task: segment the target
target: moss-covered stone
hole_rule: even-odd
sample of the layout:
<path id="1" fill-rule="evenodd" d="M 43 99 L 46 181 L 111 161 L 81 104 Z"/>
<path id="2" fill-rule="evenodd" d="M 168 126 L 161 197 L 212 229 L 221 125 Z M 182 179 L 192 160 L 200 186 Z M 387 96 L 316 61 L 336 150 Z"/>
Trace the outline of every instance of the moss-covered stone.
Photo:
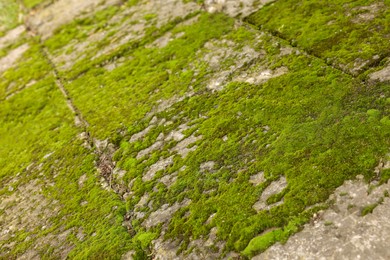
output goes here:
<path id="1" fill-rule="evenodd" d="M 48 203 L 59 205 L 54 214 L 48 214 L 48 227 L 17 231 L 0 244 L 8 250 L 0 257 L 17 257 L 27 253 L 47 258 L 66 257 L 81 259 L 119 258 L 126 253 L 142 260 L 156 252 L 167 258 L 175 257 L 190 258 L 203 254 L 215 258 L 235 253 L 250 258 L 277 242 L 285 242 L 289 236 L 299 231 L 315 212 L 326 207 L 327 198 L 345 181 L 363 174 L 367 180 L 388 181 L 387 171 L 376 167 L 388 152 L 390 136 L 389 115 L 390 84 L 366 79 L 367 74 L 354 75 L 377 65 L 376 61 L 387 55 L 386 23 L 387 3 L 367 2 L 323 4 L 315 0 L 306 2 L 279 1 L 267 5 L 248 18 L 249 25 L 221 13 L 208 14 L 192 2 L 175 2 L 183 12 L 178 15 L 169 10 L 151 9 L 149 1 L 131 1 L 112 6 L 104 6 L 96 12 L 77 16 L 73 22 L 62 25 L 44 38 L 23 36 L 30 47 L 14 65 L 3 72 L 0 81 L 0 159 L 1 196 L 8 198 L 21 187 L 36 181 Z M 0 209 L 0 216 L 19 203 L 15 201 Z M 65 238 L 56 244 L 46 242 L 53 235 Z M 80 127 L 74 126 L 75 114 L 86 122 Z M 5 54 L 18 47 L 19 42 L 3 48 Z M 367 63 L 360 67 L 359 59 Z"/>

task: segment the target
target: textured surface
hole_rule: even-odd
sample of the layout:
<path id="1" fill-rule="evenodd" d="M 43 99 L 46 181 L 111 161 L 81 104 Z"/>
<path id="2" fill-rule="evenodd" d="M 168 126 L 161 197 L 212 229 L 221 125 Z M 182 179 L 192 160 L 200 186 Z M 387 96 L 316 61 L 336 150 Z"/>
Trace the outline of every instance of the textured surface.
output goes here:
<path id="1" fill-rule="evenodd" d="M 390 251 L 386 245 L 390 229 L 387 217 L 390 211 L 388 194 L 389 192 L 389 184 L 383 185 L 377 188 L 371 188 L 361 181 L 349 181 L 337 189 L 333 197 L 335 200 L 334 205 L 329 209 L 320 212 L 315 215 L 310 223 L 305 225 L 304 229 L 299 234 L 293 235 L 285 245 L 275 245 L 262 254 L 253 259 L 322 259 L 388 259 L 390 256 Z M 380 202 L 374 209 L 372 213 L 362 216 L 364 209 Z"/>
<path id="2" fill-rule="evenodd" d="M 243 259 L 389 259 L 390 253 L 387 244 L 390 228 L 386 220 L 389 209 L 390 86 L 389 81 L 389 2 L 379 0 L 325 3 L 316 0 L 300 1 L 207 0 L 203 1 L 162 0 L 56 1 L 29 0 L 4 2 L 0 2 L 0 259 Z"/>

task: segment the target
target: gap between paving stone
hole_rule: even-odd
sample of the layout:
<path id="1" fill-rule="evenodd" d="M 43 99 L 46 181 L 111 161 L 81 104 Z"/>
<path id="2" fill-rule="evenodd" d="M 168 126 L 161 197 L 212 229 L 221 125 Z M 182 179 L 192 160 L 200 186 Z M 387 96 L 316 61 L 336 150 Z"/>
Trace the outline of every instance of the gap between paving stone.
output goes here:
<path id="1" fill-rule="evenodd" d="M 81 112 L 74 104 L 72 99 L 64 85 L 64 81 L 61 77 L 54 63 L 49 56 L 48 51 L 44 46 L 40 37 L 40 39 L 36 42 L 39 46 L 41 52 L 47 63 L 51 66 L 53 75 L 55 76 L 55 82 L 62 94 L 69 108 L 75 117 L 75 126 L 85 130 L 78 137 L 82 140 L 84 140 L 84 146 L 90 149 L 92 143 L 94 146 L 94 152 L 98 157 L 95 165 L 97 170 L 102 177 L 103 187 L 116 193 L 123 202 L 124 200 L 123 194 L 127 191 L 122 186 L 124 185 L 112 185 L 112 180 L 114 172 L 118 172 L 121 171 L 115 168 L 115 163 L 112 158 L 116 148 L 106 140 L 102 141 L 92 137 L 90 133 L 86 130 L 89 124 L 83 117 Z M 30 24 L 27 18 L 24 25 L 29 36 L 33 38 L 36 36 L 42 36 L 38 30 L 37 30 Z M 26 12 L 27 8 L 24 8 L 24 12 Z"/>
<path id="2" fill-rule="evenodd" d="M 89 126 L 88 122 L 84 119 L 77 107 L 74 104 L 68 92 L 64 86 L 62 78 L 60 77 L 57 69 L 55 65 L 52 60 L 51 60 L 47 50 L 42 43 L 42 39 L 36 40 L 33 38 L 36 36 L 42 36 L 40 32 L 32 25 L 27 18 L 24 25 L 29 36 L 39 45 L 42 55 L 45 59 L 47 63 L 51 66 L 53 75 L 55 76 L 55 82 L 57 86 L 61 92 L 64 97 L 69 108 L 75 116 L 75 124 L 77 127 L 81 127 L 85 128 Z M 23 12 L 26 12 L 27 8 L 24 8 Z M 24 5 L 21 6 L 24 7 Z"/>
<path id="3" fill-rule="evenodd" d="M 206 11 L 211 13 L 220 12 L 224 12 L 233 17 L 238 15 L 239 13 L 233 6 L 237 4 L 236 1 L 224 0 L 206 0 L 203 5 L 203 7 Z M 354 78 L 356 78 L 365 72 L 369 69 L 376 66 L 366 68 L 359 73 L 355 75 L 347 70 L 341 68 L 327 63 L 323 58 L 311 53 L 306 50 L 297 47 L 293 47 L 306 55 L 315 58 L 322 60 L 324 63 L 326 65 L 345 74 L 347 74 Z M 253 12 L 247 12 L 239 18 L 241 19 L 236 18 L 236 20 L 241 20 L 252 27 L 256 28 L 257 31 L 262 31 L 268 33 L 274 37 L 282 40 L 288 42 L 291 47 L 292 45 L 292 41 L 277 34 L 271 31 L 264 29 L 258 29 L 258 27 L 245 19 Z M 265 5 L 275 2 L 277 0 L 260 0 L 260 4 L 257 10 L 261 8 Z M 248 3 L 255 2 L 250 0 L 241 1 L 244 5 L 248 5 Z M 383 60 L 388 57 L 381 57 L 383 58 L 375 62 L 378 64 Z"/>

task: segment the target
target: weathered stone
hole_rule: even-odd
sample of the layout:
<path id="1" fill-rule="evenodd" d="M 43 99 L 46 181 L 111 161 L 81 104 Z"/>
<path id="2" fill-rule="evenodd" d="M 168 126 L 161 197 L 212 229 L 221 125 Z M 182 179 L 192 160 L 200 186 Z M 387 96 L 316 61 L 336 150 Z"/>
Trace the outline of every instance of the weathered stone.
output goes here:
<path id="1" fill-rule="evenodd" d="M 0 74 L 5 71 L 13 67 L 16 63 L 29 48 L 29 44 L 26 43 L 12 50 L 5 56 L 1 58 L 0 59 Z"/>
<path id="2" fill-rule="evenodd" d="M 21 25 L 17 27 L 9 31 L 8 31 L 6 35 L 0 38 L 0 49 L 2 49 L 6 47 L 11 44 L 15 43 L 21 36 L 26 30 L 24 25 Z"/>
<path id="3" fill-rule="evenodd" d="M 45 39 L 51 36 L 55 30 L 62 25 L 72 22 L 76 18 L 82 16 L 85 12 L 91 14 L 91 11 L 96 11 L 103 8 L 107 6 L 118 4 L 121 0 L 110 0 L 106 1 L 100 0 L 89 0 L 85 1 L 69 0 L 61 0 L 55 2 L 47 7 L 36 12 L 31 13 L 28 17 L 27 20 L 28 25 L 36 31 Z"/>
<path id="4" fill-rule="evenodd" d="M 148 219 L 145 220 L 143 224 L 146 228 L 150 228 L 160 223 L 168 223 L 172 217 L 172 216 L 177 210 L 190 204 L 191 200 L 187 199 L 186 199 L 179 203 L 177 202 L 171 206 L 168 205 L 170 204 L 164 204 L 161 208 L 154 212 L 152 212 Z"/>
<path id="5" fill-rule="evenodd" d="M 190 148 L 187 147 L 201 139 L 202 139 L 202 136 L 197 136 L 191 135 L 177 144 L 172 150 L 172 151 L 176 152 L 183 158 L 184 158 L 192 151 L 196 150 L 197 146 L 193 146 Z"/>
<path id="6" fill-rule="evenodd" d="M 283 200 L 280 201 L 271 205 L 267 205 L 266 200 L 271 196 L 279 193 L 284 189 L 287 187 L 287 181 L 285 177 L 281 176 L 277 181 L 273 181 L 262 193 L 260 198 L 253 206 L 254 209 L 259 212 L 259 211 L 264 210 L 268 210 L 272 207 L 279 205 L 279 204 L 283 203 Z"/>
<path id="7" fill-rule="evenodd" d="M 374 72 L 373 73 L 369 75 L 370 79 L 374 80 L 378 80 L 383 82 L 388 81 L 390 81 L 390 65 L 381 70 Z"/>
<path id="8" fill-rule="evenodd" d="M 264 182 L 265 181 L 264 172 L 262 171 L 257 174 L 250 176 L 250 178 L 249 182 L 250 182 L 254 185 L 256 186 Z"/>
<path id="9" fill-rule="evenodd" d="M 390 257 L 390 252 L 387 239 L 390 233 L 390 227 L 387 216 L 390 214 L 390 201 L 388 197 L 383 197 L 385 191 L 390 191 L 390 183 L 375 188 L 372 192 L 368 192 L 371 188 L 361 180 L 349 181 L 345 182 L 342 186 L 337 189 L 333 197 L 335 201 L 333 206 L 313 217 L 314 221 L 306 225 L 302 231 L 292 236 L 285 245 L 276 244 L 254 259 L 299 259 L 303 258 L 308 259 L 386 259 Z M 361 216 L 361 211 L 364 207 L 378 202 L 382 198 L 384 199 L 382 203 L 377 206 L 371 214 Z"/>

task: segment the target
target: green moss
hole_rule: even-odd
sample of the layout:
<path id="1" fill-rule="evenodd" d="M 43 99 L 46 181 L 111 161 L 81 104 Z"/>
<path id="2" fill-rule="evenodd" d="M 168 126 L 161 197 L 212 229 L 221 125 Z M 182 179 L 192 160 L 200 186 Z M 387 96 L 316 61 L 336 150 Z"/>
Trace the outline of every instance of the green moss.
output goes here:
<path id="1" fill-rule="evenodd" d="M 51 66 L 47 63 L 45 58 L 42 53 L 40 46 L 35 43 L 35 41 L 29 41 L 30 47 L 23 55 L 18 63 L 12 68 L 4 72 L 3 72 L 1 81 L 0 82 L 0 99 L 3 99 L 7 96 L 15 93 L 23 89 L 33 85 L 38 81 L 46 77 L 53 76 L 51 70 Z"/>
<path id="2" fill-rule="evenodd" d="M 385 169 L 387 170 L 383 170 L 381 173 L 380 182 L 382 183 L 386 183 L 390 178 L 390 169 Z"/>
<path id="3" fill-rule="evenodd" d="M 18 4 L 16 0 L 0 0 L 0 37 L 5 34 L 6 31 L 15 27 L 19 22 L 18 18 L 19 12 L 19 8 Z"/>
<path id="4" fill-rule="evenodd" d="M 35 43 L 15 69 L 5 72 L 0 82 L 0 97 L 4 98 L 34 80 L 35 84 L 0 104 L 0 162 L 2 183 L 9 182 L 18 171 L 32 179 L 38 175 L 25 170 L 30 163 L 44 162 L 42 174 L 55 185 L 44 189 L 46 197 L 61 202 L 59 215 L 54 217 L 51 232 L 59 233 L 62 228 L 73 231 L 68 238 L 73 247 L 68 257 L 78 259 L 118 258 L 125 252 L 135 249 L 138 260 L 147 257 L 151 242 L 159 236 L 162 223 L 146 231 L 141 220 L 132 220 L 131 231 L 122 227 L 123 215 L 134 208 L 144 194 L 148 192 L 150 206 L 142 209 L 146 217 L 163 205 L 190 199 L 191 203 L 177 211 L 167 226 L 165 237 L 183 241 L 180 250 L 187 254 L 189 241 L 207 236 L 212 228 L 217 227 L 217 238 L 226 242 L 224 252 L 237 251 L 249 258 L 278 241 L 283 242 L 304 225 L 318 208 L 306 209 L 323 202 L 346 180 L 363 173 L 368 180 L 374 178 L 373 169 L 388 151 L 390 137 L 388 97 L 390 93 L 389 84 L 365 83 L 328 65 L 328 63 L 349 64 L 358 58 L 366 58 L 387 48 L 382 33 L 368 32 L 368 25 L 354 24 L 340 12 L 364 2 L 325 5 L 312 1 L 304 2 L 280 1 L 265 7 L 251 17 L 249 21 L 285 38 L 287 42 L 268 33 L 261 34 L 244 26 L 234 26 L 234 20 L 221 14 L 200 14 L 195 24 L 180 24 L 197 13 L 172 21 L 158 29 L 152 25 L 146 29 L 144 38 L 123 45 L 93 60 L 97 50 L 111 45 L 109 37 L 96 44 L 69 70 L 60 72 L 71 98 L 90 125 L 85 129 L 93 138 L 108 139 L 118 147 L 114 157 L 117 166 L 127 171 L 123 179 L 125 186 L 132 180 L 131 195 L 125 203 L 114 193 L 102 189 L 94 163 L 97 158 L 93 151 L 85 149 L 76 137 L 80 130 L 73 127 L 73 118 L 54 82 L 51 69 Z M 211 41 L 226 43 L 223 47 L 238 52 L 247 47 L 265 55 L 246 64 L 228 76 L 231 82 L 218 92 L 210 92 L 206 86 L 217 73 L 202 58 L 211 51 L 204 45 Z M 106 29 L 106 23 L 120 8 L 112 7 L 62 27 L 44 44 L 52 54 L 60 54 L 73 38 L 83 42 L 90 34 Z M 191 146 L 198 147 L 184 158 L 172 151 L 179 141 L 171 140 L 156 151 L 137 159 L 138 152 L 154 144 L 160 134 L 166 136 L 185 122 L 191 128 L 183 132 L 184 136 L 202 136 Z M 245 71 L 274 70 L 285 67 L 287 73 L 256 85 L 232 80 Z M 282 176 L 286 177 L 288 184 L 285 189 L 267 199 L 270 209 L 257 211 L 251 207 L 260 199 L 263 190 Z M 155 163 L 173 154 L 173 164 L 158 172 L 152 180 L 144 182 L 141 176 Z M 164 48 L 153 48 L 148 45 L 169 31 L 183 36 L 171 40 Z M 129 142 L 131 136 L 147 127 L 153 115 L 167 123 L 156 123 L 141 140 Z M 34 242 L 24 242 L 25 233 L 15 238 L 19 245 L 9 256 L 19 256 Z M 304 49 L 316 56 L 296 53 L 281 55 L 281 47 L 289 47 L 288 42 Z M 177 173 L 177 180 L 169 188 L 158 181 L 161 176 Z M 255 186 L 249 182 L 250 176 L 264 171 L 265 182 Z M 219 63 L 221 71 L 236 65 L 236 56 Z M 176 99 L 169 108 L 159 112 L 156 108 L 161 100 Z M 54 257 L 55 249 L 42 248 L 42 257 Z M 120 59 L 122 63 L 110 72 L 103 67 Z M 377 45 L 367 46 L 360 40 L 364 35 L 370 41 L 378 39 Z M 78 240 L 74 232 L 81 228 L 85 235 L 84 241 Z M 201 164 L 213 161 L 214 169 L 201 170 Z M 87 180 L 83 187 L 78 186 L 78 181 L 85 173 Z M 387 8 L 378 17 L 378 24 L 382 25 Z M 44 236 L 48 231 L 34 230 L 36 236 Z M 385 182 L 389 175 L 386 170 L 380 175 Z M 9 91 L 11 82 L 16 82 L 16 89 Z M 339 26 L 346 30 L 332 34 Z M 55 151 L 49 158 L 42 159 L 46 154 Z M 351 46 L 352 52 L 348 54 L 345 46 Z M 334 18 L 336 24 L 326 27 Z M 4 186 L 0 194 L 8 194 Z"/>
<path id="5" fill-rule="evenodd" d="M 25 6 L 26 7 L 30 9 L 36 7 L 40 4 L 45 2 L 52 1 L 50 0 L 22 0 L 22 1 Z"/>
<path id="6" fill-rule="evenodd" d="M 158 234 L 150 232 L 138 232 L 136 236 L 134 236 L 133 240 L 139 241 L 139 242 L 141 246 L 144 250 L 148 250 L 147 249 L 150 245 L 151 241 L 152 241 L 158 237 Z"/>
<path id="7" fill-rule="evenodd" d="M 378 205 L 382 204 L 384 199 L 383 200 L 383 196 L 378 202 L 368 205 L 361 209 L 361 216 L 364 216 L 368 214 L 371 214 Z"/>
<path id="8" fill-rule="evenodd" d="M 359 173 L 370 175 L 379 155 L 385 153 L 389 133 L 389 129 L 371 118 L 362 107 L 373 107 L 383 114 L 386 106 L 382 99 L 377 99 L 382 91 L 389 91 L 388 87 L 384 86 L 373 93 L 367 89 L 362 90 L 357 82 L 336 70 L 327 67 L 319 60 L 296 56 L 290 56 L 277 61 L 278 65 L 288 66 L 290 71 L 287 75 L 273 79 L 261 86 L 235 83 L 230 84 L 219 94 L 211 95 L 204 93 L 177 103 L 165 117 L 181 114 L 182 118 L 197 120 L 198 134 L 204 137 L 199 144 L 199 148 L 184 160 L 178 158 L 175 169 L 187 165 L 186 170 L 180 173 L 178 180 L 169 190 L 164 199 L 171 202 L 187 197 L 193 201 L 185 210 L 190 212 L 189 216 L 183 217 L 182 213 L 178 213 L 171 222 L 168 237 L 176 237 L 180 235 L 194 239 L 202 235 L 206 235 L 210 227 L 203 225 L 211 214 L 216 213 L 211 225 L 218 227 L 218 237 L 228 241 L 226 250 L 243 250 L 252 238 L 268 228 L 287 228 L 283 240 L 298 229 L 288 227 L 288 219 L 294 216 L 299 216 L 305 207 L 324 201 L 345 179 L 352 178 Z M 285 203 L 272 209 L 269 214 L 261 213 L 257 214 L 251 207 L 258 198 L 264 186 L 256 188 L 248 183 L 248 175 L 257 173 L 263 169 L 269 178 L 276 178 L 282 174 L 288 178 L 289 188 L 284 194 L 277 194 L 271 202 L 276 202 L 282 195 Z M 199 173 L 200 163 L 210 160 L 217 162 L 219 170 L 211 174 Z M 277 136 L 264 134 L 262 128 L 267 124 Z M 227 144 L 221 140 L 224 135 L 230 136 Z M 199 115 L 205 115 L 206 119 L 198 120 Z M 203 192 L 215 189 L 208 196 Z M 269 246 L 271 240 L 267 239 L 265 244 Z M 318 71 L 323 71 L 322 76 L 318 76 Z M 266 144 L 270 144 L 270 148 L 266 148 Z M 239 111 L 241 116 L 236 116 Z"/>
<path id="9" fill-rule="evenodd" d="M 266 6 L 259 11 L 249 17 L 247 21 L 263 29 L 269 30 L 274 34 L 286 39 L 293 45 L 302 48 L 310 53 L 326 60 L 328 64 L 333 64 L 344 70 L 355 74 L 374 65 L 382 58 L 386 57 L 389 53 L 389 41 L 388 37 L 389 27 L 386 22 L 389 16 L 388 1 L 381 4 L 374 0 L 368 1 L 340 1 L 329 3 L 322 3 L 315 0 L 309 1 L 280 1 Z M 364 20 L 359 14 L 372 12 L 373 19 Z M 369 7 L 365 11 L 360 7 L 366 7 L 373 4 L 382 5 L 379 7 Z M 372 58 L 377 54 L 378 58 Z"/>
<path id="10" fill-rule="evenodd" d="M 345 180 L 362 173 L 369 177 L 379 157 L 386 152 L 389 129 L 377 119 L 387 113 L 385 99 L 379 97 L 390 90 L 387 85 L 379 85 L 374 89 L 362 85 L 351 77 L 329 67 L 321 60 L 300 55 L 279 56 L 275 46 L 275 38 L 265 35 L 261 44 L 253 42 L 251 32 L 241 28 L 224 36 L 233 40 L 252 39 L 253 48 L 270 50 L 269 58 L 265 61 L 259 61 L 263 66 L 288 67 L 289 71 L 286 75 L 270 80 L 261 86 L 239 83 L 230 83 L 221 93 L 211 94 L 203 89 L 205 84 L 194 85 L 199 94 L 175 104 L 168 111 L 157 114 L 158 118 L 175 118 L 174 122 L 180 122 L 184 119 L 195 122 L 196 134 L 204 136 L 198 143 L 199 148 L 184 159 L 177 156 L 173 165 L 161 174 L 169 174 L 186 165 L 186 169 L 179 173 L 177 182 L 163 193 L 150 191 L 154 187 L 139 180 L 149 164 L 134 161 L 136 152 L 152 144 L 160 132 L 166 133 L 175 127 L 156 128 L 147 135 L 142 143 L 128 145 L 126 137 L 118 155 L 119 165 L 129 160 L 129 180 L 138 177 L 132 189 L 139 196 L 148 191 L 153 199 L 159 201 L 158 205 L 180 201 L 185 198 L 191 199 L 191 204 L 177 212 L 170 223 L 167 238 L 183 237 L 184 242 L 207 235 L 212 226 L 217 226 L 219 238 L 228 242 L 225 250 L 241 251 L 245 249 L 250 241 L 260 233 L 270 228 L 276 228 L 283 231 L 283 235 L 257 239 L 246 252 L 252 254 L 261 250 L 276 241 L 283 241 L 309 219 L 303 209 L 325 200 Z M 266 185 L 255 187 L 247 181 L 249 176 L 264 170 L 268 179 L 275 180 L 281 175 L 287 176 L 288 189 L 270 198 L 269 204 L 283 199 L 283 203 L 267 212 L 256 213 L 252 208 Z M 215 161 L 216 172 L 202 174 L 199 170 L 200 164 L 207 161 Z M 147 127 L 147 120 L 134 122 L 130 129 L 131 135 Z M 170 76 L 163 84 L 155 87 L 164 90 L 172 84 Z M 215 213 L 211 224 L 205 225 L 209 217 Z M 268 133 L 262 132 L 265 125 L 272 130 Z M 156 162 L 159 156 L 154 156 L 150 163 Z M 221 140 L 227 134 L 228 141 Z M 291 222 L 291 218 L 295 218 L 297 222 Z"/>
<path id="11" fill-rule="evenodd" d="M 75 131 L 70 129 L 68 125 L 72 123 L 72 118 L 69 117 L 65 102 L 56 90 L 53 78 L 49 77 L 28 89 L 6 101 L 2 101 L 0 114 L 2 122 L 0 130 L 2 145 L 0 148 L 0 165 L 2 169 L 0 177 L 5 178 L 12 176 L 26 167 L 33 162 L 37 162 L 41 161 L 43 156 L 54 151 L 66 143 L 68 138 L 74 135 Z"/>
<path id="12" fill-rule="evenodd" d="M 24 232 L 7 240 L 2 241 L 0 245 L 4 245 L 13 241 L 18 244 L 5 257 L 12 258 L 21 255 L 31 247 L 37 239 L 48 234 L 60 234 L 61 230 L 72 230 L 70 237 L 76 235 L 78 229 L 83 230 L 85 236 L 83 241 L 76 239 L 71 240 L 70 245 L 74 247 L 69 256 L 75 259 L 83 259 L 118 258 L 133 246 L 131 239 L 127 231 L 122 225 L 125 206 L 117 196 L 100 188 L 94 164 L 95 156 L 92 152 L 81 147 L 81 142 L 76 139 L 78 131 L 73 125 L 73 117 L 52 77 L 47 77 L 27 89 L 0 104 L 0 116 L 1 120 L 0 129 L 0 166 L 2 170 L 0 174 L 2 189 L 8 189 L 7 183 L 19 175 L 20 182 L 13 183 L 14 189 L 23 184 L 35 179 L 43 179 L 48 182 L 52 182 L 53 186 L 43 185 L 43 193 L 49 202 L 56 200 L 60 206 L 59 212 L 48 220 L 52 225 L 48 231 L 38 228 Z M 52 259 L 58 257 L 55 253 L 55 248 L 49 247 L 39 248 L 42 257 Z M 83 174 L 87 174 L 88 180 L 83 188 L 79 188 L 78 181 Z M 82 201 L 88 201 L 87 206 L 79 206 Z M 30 171 L 25 168 L 32 163 Z M 44 156 L 50 154 L 49 158 Z M 30 240 L 25 239 L 29 236 Z"/>
<path id="13" fill-rule="evenodd" d="M 242 253 L 246 256 L 251 257 L 253 257 L 255 254 L 263 251 L 273 244 L 279 240 L 278 238 L 282 235 L 282 230 L 278 229 L 267 233 L 261 236 L 252 239 L 248 245 Z"/>
<path id="14" fill-rule="evenodd" d="M 86 40 L 90 33 L 94 33 L 109 28 L 107 22 L 111 18 L 118 12 L 119 8 L 118 6 L 112 6 L 105 9 L 98 11 L 92 15 L 84 18 L 80 18 L 76 19 L 70 23 L 60 27 L 56 30 L 54 35 L 45 41 L 44 45 L 51 51 L 57 50 L 67 45 L 72 41 L 81 41 Z M 114 24 L 109 24 L 112 26 Z"/>
<path id="15" fill-rule="evenodd" d="M 112 135 L 118 128 L 124 128 L 141 119 L 152 107 L 154 102 L 162 98 L 167 99 L 176 94 L 181 94 L 185 92 L 193 79 L 193 71 L 188 71 L 188 65 L 196 60 L 196 52 L 206 41 L 220 36 L 231 29 L 233 20 L 227 19 L 222 15 L 214 16 L 204 14 L 199 18 L 199 22 L 191 26 L 179 26 L 173 32 L 184 32 L 186 36 L 173 41 L 166 47 L 162 49 L 151 49 L 143 47 L 135 48 L 131 45 L 127 52 L 131 53 L 132 58 L 128 60 L 120 67 L 110 72 L 93 64 L 89 64 L 83 59 L 84 68 L 88 65 L 84 73 L 66 86 L 74 100 L 75 104 L 81 109 L 87 121 L 91 123 L 91 130 L 95 136 L 103 139 Z M 127 54 L 121 52 L 128 46 L 123 46 L 123 50 L 118 50 L 119 54 L 112 53 L 106 58 L 123 55 L 127 58 Z M 102 123 L 101 118 L 108 114 L 111 118 Z M 123 99 L 116 99 L 117 94 L 125 98 Z M 161 90 L 157 93 L 152 93 L 157 89 Z"/>

